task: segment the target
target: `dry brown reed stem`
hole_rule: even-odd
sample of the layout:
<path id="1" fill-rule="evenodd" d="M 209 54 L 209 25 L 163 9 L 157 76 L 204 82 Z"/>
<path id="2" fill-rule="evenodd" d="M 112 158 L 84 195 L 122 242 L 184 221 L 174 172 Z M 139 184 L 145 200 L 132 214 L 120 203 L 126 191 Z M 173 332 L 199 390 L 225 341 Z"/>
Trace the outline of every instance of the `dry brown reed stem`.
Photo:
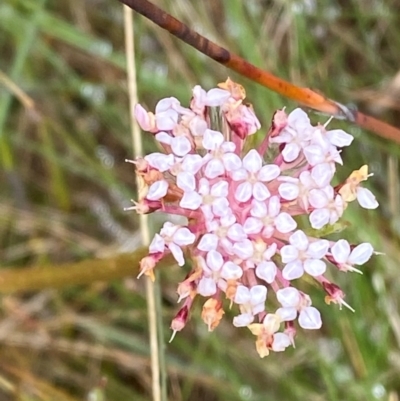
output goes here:
<path id="1" fill-rule="evenodd" d="M 354 123 L 362 128 L 369 130 L 381 137 L 400 144 L 400 129 L 393 126 L 371 116 L 366 115 L 356 110 L 350 109 L 345 106 L 322 95 L 308 88 L 299 87 L 253 65 L 242 58 L 232 53 L 202 36 L 178 20 L 162 10 L 147 0 L 118 0 L 126 5 L 178 38 L 219 63 L 236 72 L 280 94 L 314 110 L 328 114 L 340 119 L 344 119 Z"/>

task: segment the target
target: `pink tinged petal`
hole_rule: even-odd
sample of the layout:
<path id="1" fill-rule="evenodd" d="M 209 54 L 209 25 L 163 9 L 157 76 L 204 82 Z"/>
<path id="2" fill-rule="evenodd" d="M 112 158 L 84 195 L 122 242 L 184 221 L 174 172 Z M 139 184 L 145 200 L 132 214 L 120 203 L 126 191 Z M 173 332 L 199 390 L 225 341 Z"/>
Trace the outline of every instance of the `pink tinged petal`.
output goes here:
<path id="1" fill-rule="evenodd" d="M 220 147 L 220 149 L 225 153 L 230 153 L 235 151 L 236 147 L 236 146 L 233 142 L 229 141 L 224 141 Z"/>
<path id="2" fill-rule="evenodd" d="M 193 136 L 203 136 L 204 133 L 208 127 L 207 123 L 204 119 L 199 116 L 196 116 L 191 119 L 189 124 L 189 128 Z"/>
<path id="3" fill-rule="evenodd" d="M 235 199 L 239 202 L 247 202 L 251 197 L 253 193 L 253 189 L 252 185 L 248 182 L 247 181 L 242 183 L 236 188 L 235 193 Z"/>
<path id="4" fill-rule="evenodd" d="M 312 228 L 316 229 L 320 229 L 324 226 L 329 223 L 330 219 L 330 214 L 329 210 L 325 209 L 316 209 L 310 214 L 309 218 Z"/>
<path id="5" fill-rule="evenodd" d="M 211 250 L 211 251 L 207 253 L 206 261 L 211 270 L 215 271 L 219 271 L 224 263 L 222 255 L 218 252 L 214 250 Z"/>
<path id="6" fill-rule="evenodd" d="M 360 244 L 352 250 L 350 255 L 348 259 L 348 262 L 352 265 L 361 265 L 367 262 L 371 257 L 373 253 L 373 248 L 371 244 L 369 243 L 364 243 Z"/>
<path id="7" fill-rule="evenodd" d="M 213 107 L 221 106 L 224 103 L 230 98 L 231 94 L 226 90 L 221 89 L 217 88 L 213 88 L 207 92 L 205 104 L 206 106 Z"/>
<path id="8" fill-rule="evenodd" d="M 287 334 L 283 333 L 278 333 L 274 334 L 274 339 L 272 345 L 272 350 L 275 352 L 281 352 L 291 345 L 291 341 L 289 336 Z"/>
<path id="9" fill-rule="evenodd" d="M 245 327 L 252 323 L 254 319 L 254 316 L 251 314 L 242 314 L 233 318 L 233 325 L 236 327 Z"/>
<path id="10" fill-rule="evenodd" d="M 184 136 L 180 136 L 173 138 L 173 139 L 171 143 L 171 148 L 174 154 L 178 156 L 184 156 L 190 152 L 192 148 L 191 144 L 188 138 Z"/>
<path id="11" fill-rule="evenodd" d="M 298 251 L 297 247 L 292 245 L 286 245 L 281 248 L 280 252 L 283 264 L 284 263 L 288 263 L 293 261 L 297 259 L 299 254 Z"/>
<path id="12" fill-rule="evenodd" d="M 275 165 L 276 164 L 272 164 L 270 165 L 266 165 L 261 168 L 257 176 L 258 180 L 263 181 L 267 181 L 267 182 L 271 181 L 279 176 L 281 171 L 280 170 L 279 166 Z"/>
<path id="13" fill-rule="evenodd" d="M 169 98 L 164 98 L 158 101 L 155 108 L 155 112 L 158 113 L 169 110 L 170 109 L 175 105 L 179 105 L 180 103 L 178 99 L 174 97 L 167 97 Z"/>
<path id="14" fill-rule="evenodd" d="M 276 314 L 280 317 L 282 321 L 291 321 L 295 320 L 297 316 L 297 312 L 296 308 L 292 307 L 288 307 L 284 308 L 281 308 L 277 309 Z"/>
<path id="15" fill-rule="evenodd" d="M 305 329 L 320 329 L 322 325 L 322 322 L 320 312 L 315 308 L 311 306 L 306 308 L 300 312 L 298 320 L 300 326 Z"/>
<path id="16" fill-rule="evenodd" d="M 280 195 L 283 199 L 291 201 L 297 198 L 299 194 L 299 189 L 298 185 L 291 183 L 283 183 L 279 186 L 278 191 Z"/>
<path id="17" fill-rule="evenodd" d="M 195 174 L 199 171 L 203 164 L 203 160 L 201 156 L 197 154 L 187 154 L 183 159 L 181 165 L 183 171 L 190 173 Z"/>
<path id="18" fill-rule="evenodd" d="M 325 153 L 321 147 L 316 145 L 309 145 L 303 149 L 304 154 L 306 158 L 306 159 L 311 166 L 314 166 L 318 164 L 323 162 L 325 158 Z"/>
<path id="19" fill-rule="evenodd" d="M 202 197 L 198 193 L 194 191 L 189 191 L 191 192 L 185 192 L 180 201 L 179 204 L 180 207 L 191 210 L 197 210 L 201 205 L 203 201 Z"/>
<path id="20" fill-rule="evenodd" d="M 366 209 L 376 209 L 379 205 L 375 197 L 372 192 L 368 189 L 366 188 L 358 187 L 357 190 L 357 199 L 361 207 L 365 208 Z"/>
<path id="21" fill-rule="evenodd" d="M 185 246 L 191 244 L 193 244 L 196 238 L 196 235 L 192 233 L 189 229 L 185 227 L 182 227 L 177 230 L 173 236 L 173 241 L 180 246 Z"/>
<path id="22" fill-rule="evenodd" d="M 337 263 L 342 264 L 346 263 L 350 255 L 351 251 L 350 245 L 349 244 L 346 240 L 342 239 L 340 240 L 339 240 L 332 246 L 331 251 L 332 255 L 334 259 Z"/>
<path id="23" fill-rule="evenodd" d="M 165 132 L 162 131 L 162 132 L 157 133 L 155 136 L 155 138 L 158 142 L 170 145 L 172 142 L 173 137 Z"/>
<path id="24" fill-rule="evenodd" d="M 174 155 L 170 154 L 168 155 L 161 153 L 155 152 L 157 153 L 152 153 L 144 157 L 144 159 L 148 162 L 151 167 L 153 167 L 161 172 L 164 172 L 168 170 L 174 163 Z"/>
<path id="25" fill-rule="evenodd" d="M 319 259 L 308 259 L 304 261 L 304 270 L 310 275 L 316 277 L 324 274 L 326 270 L 326 263 Z"/>
<path id="26" fill-rule="evenodd" d="M 311 175 L 312 178 L 319 187 L 324 187 L 329 185 L 333 177 L 335 172 L 330 163 L 321 163 L 312 168 Z"/>
<path id="27" fill-rule="evenodd" d="M 255 285 L 257 286 L 253 286 L 250 290 L 251 304 L 253 305 L 257 305 L 266 301 L 267 295 L 267 290 L 266 286 L 262 285 Z"/>
<path id="28" fill-rule="evenodd" d="M 349 146 L 352 142 L 354 138 L 353 137 L 353 136 L 340 129 L 336 129 L 338 130 L 332 130 L 327 132 L 327 136 L 332 145 L 334 145 L 338 147 L 342 147 Z"/>
<path id="29" fill-rule="evenodd" d="M 248 217 L 245 222 L 243 226 L 244 232 L 247 234 L 255 234 L 260 233 L 263 227 L 263 223 L 257 218 L 252 217 Z"/>
<path id="30" fill-rule="evenodd" d="M 229 201 L 225 198 L 219 198 L 215 200 L 212 205 L 212 211 L 217 217 L 223 216 L 231 212 L 230 207 Z"/>
<path id="31" fill-rule="evenodd" d="M 252 313 L 255 315 L 264 311 L 265 311 L 265 302 L 261 302 L 263 303 L 256 304 L 254 305 L 253 303 L 252 308 Z"/>
<path id="32" fill-rule="evenodd" d="M 269 216 L 274 217 L 278 216 L 279 212 L 280 212 L 281 206 L 280 200 L 278 196 L 272 196 L 269 201 L 268 206 Z"/>
<path id="33" fill-rule="evenodd" d="M 262 218 L 266 216 L 268 212 L 265 202 L 260 202 L 256 200 L 253 200 L 252 203 L 252 207 L 250 211 L 251 215 L 254 217 Z"/>
<path id="34" fill-rule="evenodd" d="M 136 104 L 135 108 L 134 113 L 135 118 L 142 130 L 146 131 L 150 131 L 153 128 L 148 113 L 140 104 Z"/>
<path id="35" fill-rule="evenodd" d="M 242 162 L 238 155 L 237 155 L 233 153 L 226 153 L 222 156 L 222 160 L 225 167 L 227 171 L 231 172 L 240 169 L 242 166 Z"/>
<path id="36" fill-rule="evenodd" d="M 173 243 L 170 243 L 168 246 L 173 256 L 177 262 L 179 266 L 183 266 L 184 264 L 183 252 L 181 248 L 177 245 Z"/>
<path id="37" fill-rule="evenodd" d="M 170 109 L 170 110 L 165 111 L 161 112 L 160 113 L 156 111 L 155 117 L 158 130 L 167 131 L 171 130 L 177 125 L 178 119 L 178 113 L 175 111 Z"/>
<path id="38" fill-rule="evenodd" d="M 256 276 L 261 279 L 270 284 L 275 281 L 276 274 L 277 270 L 276 264 L 273 262 L 262 261 L 264 262 L 259 263 L 255 270 Z"/>
<path id="39" fill-rule="evenodd" d="M 236 256 L 237 255 L 240 258 L 244 260 L 248 259 L 252 256 L 254 251 L 252 243 L 250 240 L 247 239 L 241 242 L 236 242 L 233 246 L 232 250 Z"/>
<path id="40" fill-rule="evenodd" d="M 176 230 L 180 227 L 168 221 L 166 222 L 165 222 L 161 230 L 160 229 L 160 234 L 163 236 L 173 236 L 176 231 Z"/>
<path id="41" fill-rule="evenodd" d="M 149 253 L 153 253 L 164 252 L 165 244 L 164 238 L 159 235 L 160 234 L 155 234 L 155 235 L 152 241 L 149 246 Z"/>
<path id="42" fill-rule="evenodd" d="M 249 303 L 251 298 L 250 290 L 245 286 L 241 285 L 240 284 L 237 288 L 234 299 L 234 302 L 240 305 Z"/>
<path id="43" fill-rule="evenodd" d="M 307 251 L 307 255 L 312 258 L 319 259 L 323 258 L 327 253 L 329 248 L 329 241 L 324 239 L 320 240 L 317 240 L 309 244 Z"/>
<path id="44" fill-rule="evenodd" d="M 235 223 L 228 229 L 227 234 L 228 238 L 236 242 L 246 240 L 247 236 L 241 224 L 237 223 Z M 245 246 L 249 247 L 249 243 L 251 246 L 251 241 Z"/>
<path id="45" fill-rule="evenodd" d="M 290 143 L 286 144 L 282 152 L 283 160 L 284 158 L 285 162 L 291 162 L 295 160 L 299 156 L 300 150 L 300 146 L 296 143 Z"/>
<path id="46" fill-rule="evenodd" d="M 277 245 L 276 243 L 272 243 L 263 254 L 263 258 L 267 260 L 270 260 L 276 253 L 277 249 Z"/>
<path id="47" fill-rule="evenodd" d="M 216 250 L 216 249 L 218 245 L 218 240 L 219 240 L 217 235 L 209 233 L 207 233 L 202 236 L 198 245 L 197 246 L 198 249 L 202 251 L 207 251 Z"/>
<path id="48" fill-rule="evenodd" d="M 227 261 L 223 266 L 221 272 L 221 277 L 226 280 L 236 280 L 242 277 L 243 273 L 243 271 L 241 267 L 234 263 L 230 261 Z"/>
<path id="49" fill-rule="evenodd" d="M 292 216 L 285 212 L 281 212 L 275 219 L 274 222 L 277 230 L 282 233 L 285 234 L 290 232 L 296 229 L 297 225 L 296 221 L 292 218 Z"/>
<path id="50" fill-rule="evenodd" d="M 309 241 L 308 238 L 304 232 L 300 230 L 297 230 L 296 232 L 292 234 L 289 238 L 290 244 L 294 246 L 298 249 L 303 251 L 307 249 L 309 245 Z"/>
<path id="51" fill-rule="evenodd" d="M 303 264 L 300 260 L 296 260 L 287 264 L 286 265 L 282 271 L 282 275 L 285 280 L 293 280 L 302 277 L 304 273 Z"/>
<path id="52" fill-rule="evenodd" d="M 227 197 L 229 192 L 228 189 L 228 182 L 226 181 L 219 181 L 211 187 L 211 191 L 210 192 L 212 196 L 217 197 Z"/>
<path id="53" fill-rule="evenodd" d="M 152 184 L 149 188 L 146 197 L 149 200 L 158 200 L 164 197 L 167 193 L 168 189 L 168 185 L 167 181 L 163 180 L 159 181 L 157 181 Z"/>
<path id="54" fill-rule="evenodd" d="M 251 149 L 243 159 L 243 167 L 249 172 L 255 173 L 259 171 L 261 169 L 262 163 L 262 159 L 260 155 L 255 149 Z"/>
<path id="55" fill-rule="evenodd" d="M 183 171 L 184 172 L 180 172 L 177 176 L 177 186 L 184 191 L 194 191 L 196 187 L 196 181 L 194 175 L 190 173 Z"/>
<path id="56" fill-rule="evenodd" d="M 211 159 L 207 164 L 204 173 L 207 178 L 212 179 L 213 179 L 225 173 L 225 169 L 223 164 L 221 160 L 219 159 Z"/>
<path id="57" fill-rule="evenodd" d="M 256 200 L 260 201 L 264 201 L 268 198 L 270 197 L 270 193 L 266 186 L 263 183 L 259 182 L 255 182 L 253 186 L 253 195 Z"/>
<path id="58" fill-rule="evenodd" d="M 315 208 L 323 208 L 328 204 L 329 200 L 328 196 L 324 190 L 317 189 L 313 189 L 309 191 L 309 195 L 308 198 L 311 205 Z"/>
<path id="59" fill-rule="evenodd" d="M 208 150 L 215 150 L 219 148 L 224 141 L 224 138 L 221 132 L 208 129 L 204 132 L 203 139 L 203 147 Z"/>
<path id="60" fill-rule="evenodd" d="M 288 287 L 281 289 L 276 292 L 277 298 L 280 304 L 284 307 L 297 307 L 300 302 L 300 294 L 298 290 L 296 288 L 292 287 Z"/>
<path id="61" fill-rule="evenodd" d="M 201 296 L 205 296 L 206 297 L 214 295 L 217 291 L 217 287 L 215 282 L 212 278 L 206 277 L 202 277 L 199 282 L 197 287 L 197 291 Z"/>
<path id="62" fill-rule="evenodd" d="M 248 178 L 248 172 L 243 168 L 241 168 L 237 170 L 232 172 L 231 176 L 234 181 L 239 181 L 244 180 Z"/>

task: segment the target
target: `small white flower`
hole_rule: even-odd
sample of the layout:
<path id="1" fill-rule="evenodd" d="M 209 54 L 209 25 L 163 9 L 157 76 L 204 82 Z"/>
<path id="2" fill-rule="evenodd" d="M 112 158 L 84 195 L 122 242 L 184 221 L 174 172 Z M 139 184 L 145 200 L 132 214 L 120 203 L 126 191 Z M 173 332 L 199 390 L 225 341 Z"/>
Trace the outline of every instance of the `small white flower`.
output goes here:
<path id="1" fill-rule="evenodd" d="M 240 202 L 247 202 L 252 196 L 259 201 L 265 201 L 270 195 L 270 193 L 264 182 L 269 182 L 278 177 L 280 173 L 280 168 L 274 164 L 262 166 L 262 159 L 258 152 L 254 149 L 251 149 L 243 159 L 242 167 L 232 173 L 232 179 L 235 181 L 242 181 L 235 190 L 235 198 Z"/>
<path id="2" fill-rule="evenodd" d="M 183 266 L 184 264 L 183 252 L 181 247 L 189 245 L 194 243 L 196 236 L 186 227 L 181 227 L 173 224 L 169 222 L 166 222 L 160 232 L 160 234 L 156 234 L 153 240 L 149 246 L 150 253 L 164 252 L 164 247 L 168 248 L 178 263 L 179 266 Z"/>
<path id="3" fill-rule="evenodd" d="M 359 272 L 359 270 L 353 268 L 353 265 L 361 265 L 367 262 L 371 257 L 374 251 L 372 245 L 368 243 L 363 243 L 351 249 L 350 245 L 347 240 L 341 239 L 334 244 L 331 249 L 331 252 L 334 259 L 338 264 L 339 267 L 346 271 L 355 271 Z"/>
<path id="4" fill-rule="evenodd" d="M 329 248 L 329 241 L 322 239 L 311 242 L 302 230 L 298 230 L 289 237 L 290 245 L 283 246 L 280 251 L 282 260 L 282 262 L 286 264 L 282 272 L 283 277 L 287 280 L 292 280 L 300 277 L 303 275 L 304 271 L 313 276 L 319 276 L 325 273 L 326 265 L 322 258 L 326 255 Z"/>

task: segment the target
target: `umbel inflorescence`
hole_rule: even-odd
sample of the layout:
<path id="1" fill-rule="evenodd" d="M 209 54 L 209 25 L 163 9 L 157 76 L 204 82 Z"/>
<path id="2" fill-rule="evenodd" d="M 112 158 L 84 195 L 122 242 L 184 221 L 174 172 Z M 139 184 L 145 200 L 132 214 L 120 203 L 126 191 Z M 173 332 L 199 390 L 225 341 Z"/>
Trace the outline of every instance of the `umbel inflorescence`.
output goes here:
<path id="1" fill-rule="evenodd" d="M 341 129 L 327 130 L 325 125 L 312 125 L 306 113 L 297 108 L 288 115 L 281 109 L 274 114 L 271 127 L 260 144 L 254 149 L 245 140 L 260 129 L 260 124 L 251 106 L 244 103 L 245 93 L 243 87 L 229 80 L 206 92 L 199 86 L 194 87 L 189 108 L 183 107 L 176 98 L 166 98 L 159 101 L 153 114 L 137 104 L 135 111 L 136 118 L 142 129 L 153 134 L 163 150 L 133 161 L 142 184 L 138 200 L 132 208 L 141 214 L 160 211 L 185 217 L 185 226 L 166 222 L 149 246 L 149 254 L 140 262 L 140 273 L 154 278 L 153 271 L 157 263 L 168 254 L 172 254 L 179 266 L 183 266 L 186 258 L 191 263 L 191 270 L 178 286 L 177 292 L 182 305 L 171 325 L 174 334 L 186 325 L 194 298 L 205 297 L 201 316 L 211 332 L 218 325 L 224 313 L 224 305 L 237 311 L 232 324 L 237 327 L 248 327 L 257 338 L 255 347 L 262 358 L 271 351 L 282 351 L 294 342 L 297 324 L 304 329 L 319 329 L 322 324 L 320 313 L 312 304 L 310 296 L 296 288 L 296 280 L 305 275 L 311 276 L 326 293 L 325 301 L 347 306 L 341 289 L 325 277 L 326 268 L 347 272 L 368 261 L 374 252 L 372 245 L 364 242 L 356 246 L 343 239 L 332 241 L 322 238 L 328 227 L 338 222 L 349 203 L 355 200 L 364 208 L 375 209 L 378 205 L 373 193 L 359 185 L 369 177 L 367 165 L 353 172 L 347 180 L 335 186 L 331 184 L 337 164 L 342 164 L 340 149 L 351 144 L 353 137 Z M 298 226 L 305 216 L 308 223 Z"/>

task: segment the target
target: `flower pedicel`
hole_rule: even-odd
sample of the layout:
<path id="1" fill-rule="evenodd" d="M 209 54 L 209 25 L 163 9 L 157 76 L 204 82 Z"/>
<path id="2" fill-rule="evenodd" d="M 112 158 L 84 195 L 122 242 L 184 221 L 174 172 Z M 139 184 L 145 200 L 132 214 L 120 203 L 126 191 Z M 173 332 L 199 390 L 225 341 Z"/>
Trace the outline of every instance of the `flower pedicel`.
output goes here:
<path id="1" fill-rule="evenodd" d="M 353 137 L 342 130 L 328 130 L 322 125 L 312 126 L 306 113 L 297 108 L 288 115 L 281 109 L 274 114 L 271 128 L 257 149 L 246 150 L 246 139 L 261 127 L 251 107 L 244 103 L 245 93 L 243 87 L 229 80 L 207 92 L 199 86 L 194 87 L 189 109 L 183 107 L 176 98 L 166 98 L 158 102 L 154 114 L 137 105 L 135 111 L 136 118 L 142 129 L 153 134 L 165 153 L 154 153 L 133 161 L 142 183 L 138 200 L 132 208 L 139 213 L 161 211 L 186 217 L 186 227 L 166 222 L 149 246 L 149 254 L 140 262 L 140 273 L 154 278 L 153 268 L 165 255 L 172 254 L 179 266 L 184 266 L 184 255 L 192 261 L 192 270 L 178 286 L 179 301 L 184 303 L 171 324 L 174 334 L 186 325 L 195 296 L 206 297 L 201 316 L 211 332 L 218 325 L 224 313 L 223 304 L 225 299 L 239 312 L 232 321 L 235 327 L 248 327 L 257 338 L 255 347 L 262 358 L 271 351 L 281 351 L 293 344 L 296 332 L 295 321 L 304 329 L 319 329 L 322 324 L 321 317 L 308 295 L 295 288 L 294 281 L 306 274 L 313 277 L 326 292 L 326 301 L 349 307 L 343 299 L 344 293 L 324 276 L 328 266 L 344 271 L 359 271 L 356 267 L 368 261 L 374 252 L 372 245 L 366 242 L 353 247 L 344 238 L 336 242 L 321 238 L 325 226 L 335 224 L 341 217 L 348 203 L 356 199 L 363 208 L 374 209 L 378 204 L 373 194 L 359 184 L 370 176 L 366 165 L 353 172 L 345 182 L 335 187 L 331 185 L 337 164 L 342 164 L 340 149 L 351 144 Z M 297 224 L 298 216 L 308 216 L 311 228 L 302 230 Z M 280 308 L 273 310 L 266 305 L 267 297 L 275 297 Z M 307 232 L 318 233 L 311 237 Z"/>

